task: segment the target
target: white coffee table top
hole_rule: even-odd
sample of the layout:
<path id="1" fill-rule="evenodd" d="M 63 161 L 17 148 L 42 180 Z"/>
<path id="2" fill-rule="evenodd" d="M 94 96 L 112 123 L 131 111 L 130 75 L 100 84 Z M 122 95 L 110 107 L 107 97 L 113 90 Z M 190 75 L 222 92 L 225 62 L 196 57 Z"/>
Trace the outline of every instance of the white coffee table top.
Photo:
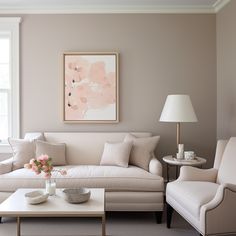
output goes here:
<path id="1" fill-rule="evenodd" d="M 91 196 L 88 202 L 77 204 L 71 204 L 64 200 L 62 193 L 62 189 L 56 189 L 56 196 L 50 196 L 46 202 L 41 204 L 35 205 L 31 205 L 27 203 L 25 197 L 24 198 L 25 193 L 36 190 L 37 189 L 19 189 L 15 192 L 7 199 L 0 205 L 0 216 L 22 216 L 20 217 L 26 216 L 30 217 L 49 216 L 53 217 L 56 216 L 65 216 L 69 217 L 76 216 L 98 216 L 103 215 L 105 210 L 104 203 L 104 197 L 105 193 L 104 189 L 98 188 L 100 189 L 91 189 Z"/>

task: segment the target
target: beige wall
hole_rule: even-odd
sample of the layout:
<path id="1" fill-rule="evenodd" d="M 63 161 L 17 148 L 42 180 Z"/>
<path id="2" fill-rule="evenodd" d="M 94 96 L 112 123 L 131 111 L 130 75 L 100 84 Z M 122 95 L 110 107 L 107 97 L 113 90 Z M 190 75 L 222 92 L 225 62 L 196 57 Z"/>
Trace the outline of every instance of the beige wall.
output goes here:
<path id="1" fill-rule="evenodd" d="M 236 1 L 231 1 L 228 5 L 217 14 L 217 138 L 228 138 L 231 136 L 236 136 Z"/>
<path id="2" fill-rule="evenodd" d="M 182 141 L 188 149 L 193 149 L 201 156 L 209 158 L 208 166 L 212 164 L 216 140 L 216 24 L 215 15 L 187 14 L 180 15 L 176 14 L 119 14 L 91 15 L 86 14 L 82 15 L 24 15 L 21 27 L 21 116 L 22 134 L 28 131 L 148 131 L 161 135 L 159 155 L 175 153 L 175 124 L 159 123 L 158 121 L 166 96 L 173 93 L 185 93 L 190 95 L 198 117 L 199 123 L 185 124 L 181 127 L 183 132 Z M 65 51 L 116 51 L 120 53 L 120 123 L 103 125 L 93 124 L 63 124 L 60 112 L 62 104 L 61 100 L 62 66 L 61 54 Z"/>

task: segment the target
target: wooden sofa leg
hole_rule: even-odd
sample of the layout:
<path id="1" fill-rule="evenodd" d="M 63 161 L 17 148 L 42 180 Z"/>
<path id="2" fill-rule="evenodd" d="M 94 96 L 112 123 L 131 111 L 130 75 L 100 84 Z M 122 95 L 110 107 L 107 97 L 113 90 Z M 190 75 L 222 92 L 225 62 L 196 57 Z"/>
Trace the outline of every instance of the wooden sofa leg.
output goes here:
<path id="1" fill-rule="evenodd" d="M 156 222 L 157 224 L 161 224 L 162 222 L 162 218 L 163 212 L 161 211 L 157 211 L 159 212 L 155 212 Z"/>
<path id="2" fill-rule="evenodd" d="M 171 221 L 173 212 L 173 208 L 167 203 L 167 228 L 170 228 L 171 224 Z"/>

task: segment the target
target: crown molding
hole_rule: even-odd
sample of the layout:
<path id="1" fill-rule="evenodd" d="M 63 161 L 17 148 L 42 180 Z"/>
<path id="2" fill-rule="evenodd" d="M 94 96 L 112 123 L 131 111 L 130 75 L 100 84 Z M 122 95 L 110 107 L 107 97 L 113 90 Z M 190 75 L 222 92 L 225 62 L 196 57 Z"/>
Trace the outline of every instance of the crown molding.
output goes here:
<path id="1" fill-rule="evenodd" d="M 76 6 L 72 7 L 56 7 L 34 8 L 16 8 L 18 7 L 10 8 L 0 8 L 0 14 L 79 14 L 87 14 L 91 13 L 102 14 L 125 13 L 149 13 L 172 14 L 214 14 L 215 12 L 214 8 L 210 7 L 206 7 L 202 6 L 203 7 L 181 6 L 173 6 L 169 7 L 169 6 L 164 7 L 164 6 L 160 7 L 156 6 L 147 6 L 104 6 L 103 7 L 99 6 L 94 6 L 90 7 L 86 6 L 80 7 Z"/>
<path id="2" fill-rule="evenodd" d="M 217 13 L 231 1 L 232 0 L 219 0 L 213 5 L 215 12 L 216 13 Z"/>
<path id="3" fill-rule="evenodd" d="M 60 6 L 36 7 L 13 7 L 5 8 L 0 6 L 0 14 L 89 14 L 93 13 L 98 14 L 104 14 L 127 13 L 148 13 L 171 14 L 215 14 L 227 4 L 231 0 L 219 0 L 212 6 L 192 6 L 188 5 L 182 6 L 175 5 L 169 6 L 165 6 L 141 5 L 137 6 L 131 5 L 105 5 L 103 6 L 99 5 L 85 6 L 87 5 L 81 6 Z"/>

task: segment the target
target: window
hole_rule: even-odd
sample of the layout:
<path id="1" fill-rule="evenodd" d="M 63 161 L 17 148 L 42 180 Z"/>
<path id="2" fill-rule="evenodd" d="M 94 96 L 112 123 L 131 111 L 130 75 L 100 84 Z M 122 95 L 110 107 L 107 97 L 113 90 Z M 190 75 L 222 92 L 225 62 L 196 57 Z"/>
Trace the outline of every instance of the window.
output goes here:
<path id="1" fill-rule="evenodd" d="M 19 137 L 19 24 L 21 19 L 17 17 L 0 17 L 0 147 L 5 144 L 8 137 Z"/>

